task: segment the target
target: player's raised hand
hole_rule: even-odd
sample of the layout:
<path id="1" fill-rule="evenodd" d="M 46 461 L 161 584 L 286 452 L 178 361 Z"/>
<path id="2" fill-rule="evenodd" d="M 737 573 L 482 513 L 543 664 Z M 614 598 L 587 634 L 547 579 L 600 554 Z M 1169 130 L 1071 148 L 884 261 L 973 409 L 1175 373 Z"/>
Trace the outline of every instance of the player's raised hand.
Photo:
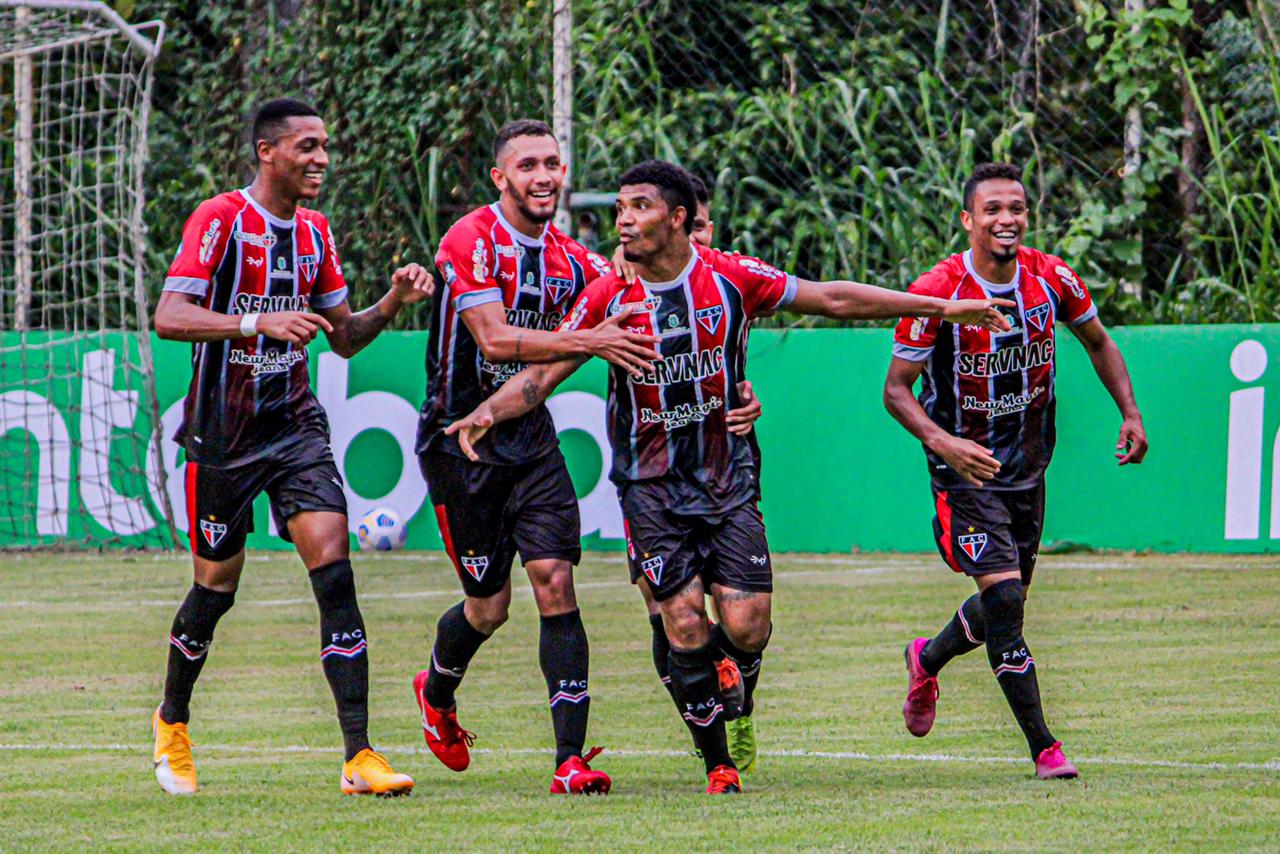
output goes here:
<path id="1" fill-rule="evenodd" d="M 1121 426 L 1115 454 L 1119 465 L 1138 464 L 1142 462 L 1149 447 L 1141 417 L 1134 416 L 1125 419 Z"/>
<path id="2" fill-rule="evenodd" d="M 313 340 L 321 328 L 326 332 L 332 332 L 333 328 L 329 321 L 318 314 L 308 312 L 285 311 L 260 314 L 257 321 L 257 330 L 259 334 L 299 346 L 305 346 Z"/>
<path id="3" fill-rule="evenodd" d="M 638 280 L 638 270 L 632 262 L 626 260 L 623 247 L 620 245 L 616 248 L 611 260 L 611 264 L 614 274 L 630 285 Z"/>
<path id="4" fill-rule="evenodd" d="M 762 415 L 762 405 L 759 399 L 754 394 L 751 382 L 746 380 L 736 384 L 742 406 L 728 411 L 726 415 L 726 425 L 729 432 L 741 436 L 749 434 L 753 428 L 753 424 Z"/>
<path id="5" fill-rule="evenodd" d="M 1007 307 L 1016 308 L 1016 303 L 1007 299 L 994 298 L 990 299 L 969 299 L 948 301 L 942 318 L 954 324 L 980 326 L 992 332 L 1008 332 L 1011 328 L 1009 322 L 999 310 L 999 307 Z"/>
<path id="6" fill-rule="evenodd" d="M 410 304 L 431 297 L 434 293 L 435 283 L 430 269 L 417 263 L 411 263 L 394 270 L 391 279 L 392 288 L 403 304 Z"/>
<path id="7" fill-rule="evenodd" d="M 660 339 L 651 335 L 631 331 L 622 325 L 631 317 L 631 310 L 626 310 L 606 319 L 586 333 L 587 351 L 625 370 L 633 376 L 641 375 L 658 356 L 655 346 Z"/>
<path id="8" fill-rule="evenodd" d="M 482 439 L 493 425 L 494 421 L 492 413 L 484 403 L 465 417 L 450 424 L 445 431 L 445 436 L 457 435 L 460 448 L 469 459 L 479 463 L 480 459 L 473 446 Z"/>
<path id="9" fill-rule="evenodd" d="M 948 434 L 938 441 L 930 444 L 930 448 L 937 454 L 955 471 L 969 483 L 976 487 L 981 487 L 999 473 L 1000 465 L 990 449 L 970 440 Z"/>

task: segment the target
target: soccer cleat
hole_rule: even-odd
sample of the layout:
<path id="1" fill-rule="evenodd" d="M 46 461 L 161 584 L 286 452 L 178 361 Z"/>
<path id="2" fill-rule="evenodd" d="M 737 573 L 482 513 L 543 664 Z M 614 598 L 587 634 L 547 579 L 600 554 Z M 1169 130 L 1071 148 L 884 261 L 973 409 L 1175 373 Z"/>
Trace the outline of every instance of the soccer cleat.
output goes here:
<path id="1" fill-rule="evenodd" d="M 754 773 L 756 766 L 757 748 L 753 722 L 751 716 L 742 716 L 726 723 L 726 728 L 729 752 L 735 764 L 743 774 Z"/>
<path id="2" fill-rule="evenodd" d="M 153 758 L 155 775 L 161 787 L 170 794 L 179 795 L 193 794 L 197 789 L 196 772 L 191 751 L 191 743 L 186 723 L 167 724 L 160 716 L 160 710 L 158 706 L 152 717 L 154 744 Z"/>
<path id="3" fill-rule="evenodd" d="M 904 655 L 909 676 L 909 687 L 907 697 L 903 707 L 903 714 L 907 729 L 914 736 L 923 737 L 931 730 L 936 716 L 936 702 L 940 692 L 936 676 L 931 676 L 924 671 L 919 659 L 920 652 L 928 642 L 929 638 L 919 637 L 908 644 L 904 651 Z"/>
<path id="4" fill-rule="evenodd" d="M 591 769 L 588 763 L 604 749 L 600 747 L 593 747 L 583 756 L 573 756 L 568 759 L 555 771 L 550 789 L 550 794 L 608 794 L 611 788 L 611 778 L 602 771 Z"/>
<path id="5" fill-rule="evenodd" d="M 725 765 L 719 765 L 708 773 L 708 785 L 706 793 L 714 795 L 719 794 L 736 794 L 742 792 L 739 772 L 735 769 Z"/>
<path id="6" fill-rule="evenodd" d="M 425 687 L 429 671 L 419 671 L 414 680 L 415 697 L 422 714 L 422 725 L 426 743 L 436 757 L 449 769 L 460 772 L 469 767 L 469 747 L 474 743 L 475 735 L 461 727 L 457 722 L 456 709 L 446 710 L 437 710 L 428 703 L 425 696 Z"/>
<path id="7" fill-rule="evenodd" d="M 740 717 L 745 701 L 745 685 L 738 665 L 729 656 L 725 656 L 715 663 L 724 709 L 724 719 L 729 722 Z"/>
<path id="8" fill-rule="evenodd" d="M 1079 776 L 1076 768 L 1065 756 L 1062 751 L 1062 743 L 1059 741 L 1054 743 L 1040 753 L 1035 762 L 1037 777 L 1042 780 L 1053 779 L 1073 779 Z"/>
<path id="9" fill-rule="evenodd" d="M 384 797 L 391 797 L 411 794 L 415 782 L 407 775 L 393 771 L 385 757 L 369 748 L 364 748 L 343 765 L 340 781 L 342 794 L 353 795 L 373 794 Z"/>

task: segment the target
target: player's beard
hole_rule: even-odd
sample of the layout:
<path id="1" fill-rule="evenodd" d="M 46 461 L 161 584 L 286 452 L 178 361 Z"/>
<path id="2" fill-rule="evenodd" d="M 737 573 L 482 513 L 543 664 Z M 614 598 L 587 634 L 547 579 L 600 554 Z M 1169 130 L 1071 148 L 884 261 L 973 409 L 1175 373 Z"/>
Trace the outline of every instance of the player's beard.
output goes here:
<path id="1" fill-rule="evenodd" d="M 527 204 L 528 195 L 516 192 L 512 187 L 512 196 L 517 208 L 530 222 L 541 225 L 553 219 L 558 206 L 560 195 L 560 189 L 555 190 L 553 194 L 553 204 L 547 213 L 536 212 Z"/>
<path id="2" fill-rule="evenodd" d="M 1017 245 L 1007 250 L 999 248 L 992 249 L 990 253 L 993 260 L 1001 264 L 1005 264 L 1014 261 L 1017 257 L 1018 246 Z"/>

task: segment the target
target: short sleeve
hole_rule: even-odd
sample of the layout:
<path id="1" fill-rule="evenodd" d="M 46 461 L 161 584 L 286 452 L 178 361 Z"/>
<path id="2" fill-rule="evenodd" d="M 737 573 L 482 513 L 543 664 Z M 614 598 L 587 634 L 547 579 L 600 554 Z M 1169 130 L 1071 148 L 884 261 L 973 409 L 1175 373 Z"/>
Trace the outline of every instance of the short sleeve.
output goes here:
<path id="1" fill-rule="evenodd" d="M 754 257 L 743 255 L 731 255 L 715 252 L 716 269 L 727 275 L 741 290 L 744 300 L 744 311 L 749 318 L 786 307 L 795 297 L 797 288 L 797 278 Z"/>
<path id="2" fill-rule="evenodd" d="M 558 327 L 556 331 L 571 331 L 587 328 L 593 328 L 605 319 L 609 299 L 612 289 L 606 286 L 604 279 L 597 279 L 582 292 Z"/>
<path id="3" fill-rule="evenodd" d="M 894 335 L 893 356 L 915 362 L 925 361 L 932 353 L 941 322 L 941 318 L 922 317 L 904 317 L 897 324 Z M 946 275 L 936 268 L 920 277 L 907 288 L 909 293 L 926 296 L 940 296 L 940 290 L 945 289 Z"/>
<path id="4" fill-rule="evenodd" d="M 181 245 L 169 269 L 163 287 L 164 291 L 189 294 L 202 298 L 207 294 L 210 282 L 225 256 L 232 229 L 232 218 L 216 199 L 204 201 L 189 218 L 184 226 Z"/>
<path id="5" fill-rule="evenodd" d="M 331 227 L 326 217 L 319 224 L 323 245 L 320 267 L 315 284 L 312 289 L 310 303 L 313 308 L 326 309 L 335 307 L 346 301 L 348 293 Z"/>
<path id="6" fill-rule="evenodd" d="M 1080 325 L 1097 316 L 1097 309 L 1089 292 L 1078 276 L 1065 262 L 1057 258 L 1049 258 L 1054 268 L 1049 274 L 1049 278 L 1055 281 L 1061 300 L 1058 310 L 1058 319 L 1073 326 Z"/>
<path id="7" fill-rule="evenodd" d="M 450 294 L 455 310 L 459 312 L 490 302 L 502 302 L 502 292 L 493 275 L 494 248 L 489 238 L 465 222 L 453 227 L 446 233 L 436 257 L 436 266 Z"/>

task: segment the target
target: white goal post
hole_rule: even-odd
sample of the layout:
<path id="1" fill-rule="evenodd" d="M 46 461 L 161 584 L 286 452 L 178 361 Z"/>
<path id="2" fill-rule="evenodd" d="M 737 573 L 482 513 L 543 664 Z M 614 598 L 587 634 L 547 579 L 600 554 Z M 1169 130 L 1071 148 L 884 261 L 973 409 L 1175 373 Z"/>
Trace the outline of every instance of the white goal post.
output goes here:
<path id="1" fill-rule="evenodd" d="M 131 25 L 105 3 L 85 0 L 0 0 L 0 549 L 48 546 L 171 546 L 173 516 L 164 480 L 146 290 L 143 180 L 153 69 L 165 33 L 161 21 Z"/>

